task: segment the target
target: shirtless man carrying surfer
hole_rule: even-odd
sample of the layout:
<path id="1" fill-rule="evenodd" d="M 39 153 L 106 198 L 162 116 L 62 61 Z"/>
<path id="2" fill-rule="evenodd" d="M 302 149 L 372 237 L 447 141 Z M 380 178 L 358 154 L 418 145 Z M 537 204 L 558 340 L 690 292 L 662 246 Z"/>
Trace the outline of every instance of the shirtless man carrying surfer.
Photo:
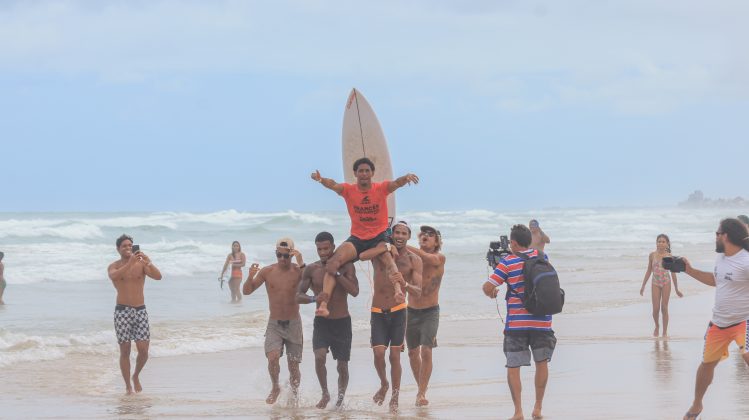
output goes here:
<path id="1" fill-rule="evenodd" d="M 150 338 L 150 325 L 144 301 L 144 288 L 146 275 L 155 280 L 161 280 L 162 274 L 151 261 L 149 257 L 138 249 L 133 250 L 133 241 L 131 237 L 123 234 L 116 241 L 117 250 L 121 258 L 108 266 L 108 274 L 117 292 L 114 320 L 115 329 L 120 350 L 120 358 L 119 362 L 122 376 L 125 382 L 127 394 L 142 391 L 139 375 L 148 359 L 148 354 Z M 135 341 L 138 352 L 135 369 L 132 378 L 132 385 L 130 375 L 130 363 L 131 341 Z"/>
<path id="2" fill-rule="evenodd" d="M 373 183 L 372 178 L 375 171 L 374 163 L 369 159 L 365 157 L 354 162 L 353 167 L 357 180 L 357 184 L 338 183 L 332 179 L 322 177 L 318 171 L 311 174 L 311 178 L 343 197 L 346 202 L 351 220 L 351 236 L 341 245 L 335 251 L 325 267 L 324 288 L 316 315 L 324 317 L 329 316 L 328 300 L 335 286 L 335 274 L 343 264 L 353 261 L 366 251 L 379 246 L 383 251 L 381 255 L 383 266 L 390 272 L 396 270 L 391 254 L 384 251 L 387 241 L 386 232 L 389 225 L 387 202 L 387 196 L 403 186 L 411 183 L 418 184 L 419 178 L 415 175 L 410 173 L 400 177 L 393 181 L 384 181 L 380 183 Z M 396 290 L 395 297 L 399 304 L 405 301 L 404 291 Z"/>
<path id="3" fill-rule="evenodd" d="M 298 400 L 298 389 L 301 377 L 299 368 L 302 358 L 303 338 L 299 307 L 296 298 L 298 285 L 304 265 L 301 253 L 294 249 L 294 242 L 289 238 L 282 238 L 277 241 L 275 254 L 278 262 L 260 270 L 258 263 L 253 263 L 250 268 L 248 277 L 243 286 L 242 291 L 244 295 L 250 295 L 265 283 L 268 298 L 270 313 L 265 335 L 265 343 L 264 348 L 268 362 L 268 369 L 272 384 L 272 388 L 266 400 L 266 404 L 274 404 L 278 398 L 281 389 L 279 383 L 280 365 L 279 360 L 286 348 L 291 387 L 294 401 Z M 297 264 L 291 264 L 291 257 L 296 258 Z"/>
<path id="4" fill-rule="evenodd" d="M 408 245 L 408 250 L 420 257 L 423 263 L 423 272 L 421 290 L 421 294 L 411 296 L 408 303 L 407 316 L 406 340 L 411 368 L 418 387 L 418 392 L 416 398 L 416 406 L 424 406 L 430 404 L 426 397 L 426 393 L 432 370 L 432 349 L 437 346 L 436 338 L 439 322 L 439 292 L 445 267 L 446 257 L 440 253 L 442 244 L 441 235 L 439 231 L 430 226 L 421 226 L 419 236 L 419 249 Z"/>
<path id="5" fill-rule="evenodd" d="M 329 306 L 330 313 L 327 318 L 316 316 L 314 320 L 313 337 L 312 341 L 315 358 L 315 368 L 322 391 L 322 396 L 316 407 L 322 409 L 326 407 L 330 399 L 327 383 L 326 357 L 329 349 L 337 363 L 338 379 L 338 394 L 336 406 L 341 408 L 349 380 L 348 364 L 350 357 L 352 338 L 352 326 L 347 301 L 348 295 L 355 297 L 359 294 L 359 285 L 353 263 L 348 263 L 341 266 L 340 270 L 336 275 L 336 280 L 341 287 L 335 287 L 330 297 Z M 315 243 L 320 260 L 307 266 L 304 271 L 298 289 L 297 302 L 301 304 L 320 303 L 319 297 L 322 292 L 325 267 L 335 248 L 333 236 L 327 232 L 320 232 L 315 239 Z M 314 294 L 310 297 L 307 293 L 311 286 Z"/>
<path id="6" fill-rule="evenodd" d="M 411 234 L 410 228 L 407 223 L 400 221 L 393 226 L 393 241 L 397 252 L 393 252 L 398 270 L 389 274 L 382 258 L 375 258 L 383 253 L 391 254 L 378 247 L 364 253 L 360 256 L 363 261 L 374 258 L 374 283 L 371 314 L 371 344 L 373 351 L 375 368 L 382 384 L 372 399 L 379 405 L 383 403 L 389 387 L 387 379 L 385 354 L 390 347 L 389 358 L 391 369 L 392 393 L 389 405 L 391 413 L 397 412 L 399 403 L 399 392 L 402 373 L 400 358 L 403 348 L 406 323 L 406 302 L 396 302 L 393 283 L 399 283 L 404 291 L 416 296 L 421 295 L 422 271 L 422 259 L 408 250 L 406 246 Z"/>

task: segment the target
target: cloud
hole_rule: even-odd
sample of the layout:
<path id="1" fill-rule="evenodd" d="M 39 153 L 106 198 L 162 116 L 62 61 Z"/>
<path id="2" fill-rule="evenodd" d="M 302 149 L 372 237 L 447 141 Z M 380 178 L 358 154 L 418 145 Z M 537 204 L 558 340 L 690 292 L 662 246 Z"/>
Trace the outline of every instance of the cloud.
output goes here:
<path id="1" fill-rule="evenodd" d="M 499 108 L 528 112 L 573 105 L 602 106 L 621 113 L 663 113 L 691 103 L 712 99 L 745 100 L 749 94 L 749 61 L 742 43 L 749 35 L 741 18 L 749 11 L 748 3 L 735 1 L 706 5 L 697 1 L 678 4 L 641 1 L 619 3 L 574 1 L 561 5 L 555 2 L 478 1 L 362 2 L 315 1 L 307 2 L 193 1 L 158 0 L 129 2 L 47 1 L 10 3 L 0 10 L 0 71 L 92 75 L 105 83 L 159 83 L 181 87 L 190 76 L 234 73 L 290 75 L 308 78 L 352 78 L 400 84 L 413 83 L 453 86 L 494 98 Z M 163 82 L 163 78 L 178 78 L 178 83 Z"/>

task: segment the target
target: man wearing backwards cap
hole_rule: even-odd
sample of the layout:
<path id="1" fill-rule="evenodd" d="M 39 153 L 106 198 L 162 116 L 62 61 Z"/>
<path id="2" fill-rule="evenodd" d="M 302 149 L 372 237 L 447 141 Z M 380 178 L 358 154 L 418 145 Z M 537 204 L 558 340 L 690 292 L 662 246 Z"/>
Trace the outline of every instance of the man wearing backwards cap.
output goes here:
<path id="1" fill-rule="evenodd" d="M 265 343 L 264 347 L 268 363 L 268 368 L 272 383 L 272 388 L 265 402 L 271 404 L 275 403 L 280 393 L 279 378 L 280 368 L 279 359 L 283 355 L 284 345 L 287 352 L 287 360 L 291 386 L 294 400 L 298 399 L 298 389 L 301 377 L 299 367 L 302 357 L 303 336 L 299 308 L 296 298 L 297 286 L 301 278 L 302 270 L 305 266 L 300 252 L 294 249 L 294 241 L 289 238 L 282 238 L 277 241 L 275 253 L 277 260 L 275 264 L 259 269 L 259 263 L 253 263 L 250 268 L 248 277 L 243 286 L 243 295 L 250 295 L 265 282 L 270 312 L 265 335 Z M 297 264 L 290 263 L 292 257 L 296 259 Z"/>
<path id="2" fill-rule="evenodd" d="M 421 226 L 419 236 L 419 249 L 408 245 L 408 250 L 420 257 L 423 263 L 423 270 L 421 290 L 421 296 L 414 295 L 410 297 L 407 310 L 407 317 L 406 340 L 411 368 L 418 386 L 418 392 L 416 398 L 416 406 L 424 406 L 430 404 L 425 396 L 432 370 L 432 349 L 437 346 L 436 338 L 439 322 L 439 291 L 445 267 L 446 257 L 440 253 L 442 243 L 440 232 L 431 226 Z"/>
<path id="3" fill-rule="evenodd" d="M 362 260 L 373 259 L 374 273 L 374 282 L 371 315 L 371 344 L 373 351 L 375 367 L 382 385 L 372 399 L 379 405 L 383 403 L 390 384 L 387 380 L 385 354 L 388 347 L 390 348 L 389 357 L 391 368 L 392 394 L 389 406 L 392 413 L 397 412 L 399 403 L 399 392 L 402 373 L 400 358 L 403 346 L 406 323 L 406 302 L 397 302 L 393 285 L 396 281 L 402 286 L 402 290 L 409 293 L 409 296 L 417 296 L 421 293 L 422 269 L 421 259 L 407 249 L 407 242 L 411 235 L 411 230 L 406 222 L 400 221 L 393 226 L 393 242 L 397 251 L 395 261 L 398 271 L 388 276 L 386 265 L 377 256 L 382 253 L 389 253 L 380 246 L 360 254 Z"/>
<path id="4" fill-rule="evenodd" d="M 357 184 L 338 183 L 332 179 L 321 177 L 320 172 L 316 171 L 311 174 L 311 178 L 343 197 L 346 203 L 351 220 L 351 236 L 335 250 L 334 254 L 326 265 L 326 271 L 320 305 L 315 314 L 326 318 L 329 313 L 327 306 L 327 301 L 336 284 L 335 275 L 341 265 L 354 260 L 364 252 L 375 247 L 389 247 L 386 234 L 390 221 L 388 216 L 387 197 L 398 189 L 408 184 L 419 182 L 419 178 L 414 174 L 407 174 L 392 181 L 387 180 L 380 183 L 373 183 L 372 178 L 375 171 L 374 163 L 370 159 L 363 157 L 354 162 L 353 169 L 357 180 Z M 388 253 L 381 253 L 384 262 L 391 275 L 395 270 L 392 256 Z M 403 303 L 405 298 L 403 292 L 396 293 L 396 299 Z"/>

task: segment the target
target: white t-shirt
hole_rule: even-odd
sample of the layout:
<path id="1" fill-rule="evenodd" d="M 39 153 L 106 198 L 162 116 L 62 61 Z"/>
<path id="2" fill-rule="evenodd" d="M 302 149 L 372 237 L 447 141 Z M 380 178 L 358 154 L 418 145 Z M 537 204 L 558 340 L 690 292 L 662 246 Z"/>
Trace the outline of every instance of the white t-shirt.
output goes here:
<path id="1" fill-rule="evenodd" d="M 720 254 L 717 258 L 714 273 L 716 284 L 716 291 L 712 322 L 719 327 L 726 327 L 749 319 L 749 252 L 743 249 L 730 257 Z"/>

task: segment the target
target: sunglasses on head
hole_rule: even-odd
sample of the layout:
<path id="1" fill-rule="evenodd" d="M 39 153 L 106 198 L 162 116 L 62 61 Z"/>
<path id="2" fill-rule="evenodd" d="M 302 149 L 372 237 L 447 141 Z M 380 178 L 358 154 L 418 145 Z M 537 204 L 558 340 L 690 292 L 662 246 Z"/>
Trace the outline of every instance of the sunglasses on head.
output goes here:
<path id="1" fill-rule="evenodd" d="M 277 251 L 276 254 L 277 258 L 291 259 L 291 255 L 288 253 L 281 253 Z"/>

